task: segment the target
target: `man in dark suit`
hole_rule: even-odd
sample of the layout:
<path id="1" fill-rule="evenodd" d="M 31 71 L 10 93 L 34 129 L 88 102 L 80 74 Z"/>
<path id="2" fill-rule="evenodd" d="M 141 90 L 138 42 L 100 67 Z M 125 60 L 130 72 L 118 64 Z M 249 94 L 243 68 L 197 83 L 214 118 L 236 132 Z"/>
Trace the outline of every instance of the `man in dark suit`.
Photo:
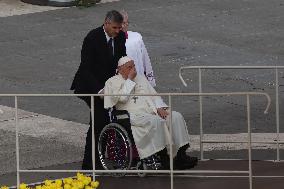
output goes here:
<path id="1" fill-rule="evenodd" d="M 81 55 L 81 63 L 78 70 L 75 75 L 71 88 L 77 94 L 97 94 L 102 92 L 105 84 L 106 80 L 115 75 L 118 60 L 123 56 L 126 56 L 125 40 L 125 34 L 121 30 L 123 21 L 123 17 L 118 11 L 112 10 L 107 13 L 105 19 L 103 26 L 97 28 L 90 31 L 85 38 L 82 46 Z M 102 129 L 108 122 L 108 112 L 104 109 L 103 100 L 99 97 L 94 97 L 94 117 L 95 139 L 96 147 L 95 145 L 96 169 L 101 169 L 102 167 L 99 158 L 97 148 L 98 138 Z M 90 122 L 90 126 L 87 133 L 84 158 L 83 161 L 82 169 L 87 170 L 92 169 L 92 139 L 91 120 Z M 91 106 L 91 97 L 79 97 L 84 100 L 90 108 Z"/>

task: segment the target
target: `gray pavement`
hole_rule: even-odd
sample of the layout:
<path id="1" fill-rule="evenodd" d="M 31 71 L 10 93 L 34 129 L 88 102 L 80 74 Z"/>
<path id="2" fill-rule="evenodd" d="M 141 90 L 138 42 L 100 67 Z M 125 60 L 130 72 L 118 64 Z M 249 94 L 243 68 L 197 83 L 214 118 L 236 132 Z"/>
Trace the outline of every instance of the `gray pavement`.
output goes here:
<path id="1" fill-rule="evenodd" d="M 153 1 L 128 1 L 108 3 L 85 9 L 71 8 L 32 14 L 2 18 L 0 33 L 1 52 L 0 79 L 1 86 L 0 93 L 71 93 L 69 87 L 80 61 L 80 50 L 83 38 L 90 29 L 101 25 L 106 11 L 112 9 L 125 9 L 129 11 L 132 30 L 141 32 L 149 52 L 157 79 L 157 91 L 162 92 L 197 92 L 197 73 L 184 74 L 191 81 L 188 88 L 183 87 L 177 76 L 179 66 L 187 65 L 283 65 L 283 6 L 280 1 L 253 0 L 249 1 L 230 1 L 226 0 L 208 1 Z M 227 91 L 256 91 L 267 92 L 273 95 L 274 89 L 273 82 L 274 76 L 272 71 L 240 71 L 238 72 L 217 70 L 204 72 L 204 92 Z M 27 110 L 61 118 L 67 120 L 84 123 L 88 123 L 88 115 L 86 107 L 77 99 L 61 98 L 46 98 L 41 101 L 25 98 L 21 98 L 21 108 Z M 214 98 L 206 103 L 206 111 L 210 112 L 205 123 L 208 127 L 208 132 L 214 132 L 218 126 L 230 122 L 224 129 L 224 133 L 233 131 L 240 117 L 240 124 L 245 124 L 244 114 L 239 114 L 240 110 L 243 111 L 243 98 L 234 99 Z M 270 115 L 264 117 L 261 113 L 265 104 L 261 98 L 256 100 L 255 109 L 257 113 L 254 117 L 257 125 L 254 129 L 267 131 L 273 129 L 275 124 L 273 114 L 275 109 L 271 110 Z M 198 107 L 197 98 L 186 98 L 186 106 L 179 106 L 180 99 L 174 104 L 176 108 L 185 114 L 187 120 L 194 125 L 198 124 Z M 12 106 L 13 102 L 1 97 L 0 104 Z M 283 94 L 283 71 L 279 75 L 281 85 L 279 91 Z M 229 109 L 229 115 L 223 116 L 218 120 L 216 116 Z M 198 127 L 193 127 L 191 132 L 198 133 Z M 238 119 L 232 124 L 231 120 L 235 119 L 232 114 Z M 280 108 L 283 103 L 281 95 Z M 218 103 L 218 109 L 214 106 Z"/>
<path id="2" fill-rule="evenodd" d="M 18 114 L 18 123 L 20 159 L 20 169 L 32 169 L 56 165 L 67 164 L 75 162 L 82 162 L 84 149 L 86 133 L 89 125 L 64 120 L 32 112 L 29 112 L 19 109 Z M 14 109 L 0 105 L 0 109 L 4 111 L 0 118 L 0 136 L 4 139 L 0 141 L 0 145 L 1 149 L 0 154 L 0 175 L 13 174 L 16 169 L 16 158 L 15 153 L 16 145 Z M 219 144 L 204 144 L 205 157 L 206 159 L 215 158 L 239 158 L 237 159 L 247 158 L 247 144 L 221 143 Z M 275 145 L 267 144 L 254 144 L 253 147 L 254 151 L 253 155 L 253 159 L 275 159 Z M 205 134 L 204 138 L 208 140 L 243 141 L 247 141 L 247 133 L 238 133 L 236 134 Z M 252 133 L 252 141 L 274 141 L 277 136 L 273 133 Z M 190 135 L 191 143 L 191 147 L 189 153 L 199 156 L 199 135 Z M 284 134 L 280 134 L 280 140 L 284 140 Z M 230 151 L 229 153 L 225 154 L 226 149 Z M 283 147 L 281 147 L 281 152 L 282 154 Z"/>
<path id="3" fill-rule="evenodd" d="M 54 165 L 77 162 L 81 161 L 83 157 L 86 133 L 88 128 L 87 125 L 77 123 L 47 116 L 36 113 L 19 110 L 18 133 L 19 131 L 19 145 L 20 169 L 32 169 Z M 1 149 L 0 152 L 0 175 L 10 173 L 16 171 L 16 143 L 14 110 L 8 107 L 0 106 L 4 113 L 0 117 L 0 135 L 1 139 L 0 144 Z"/>
<path id="4" fill-rule="evenodd" d="M 178 70 L 180 66 L 191 65 L 276 65 L 283 66 L 284 54 L 284 3 L 280 0 L 210 0 L 155 0 L 125 0 L 121 1 L 97 5 L 93 7 L 80 9 L 75 7 L 17 16 L 4 17 L 0 18 L 0 93 L 73 93 L 69 89 L 71 82 L 80 62 L 80 50 L 83 39 L 87 32 L 93 28 L 101 25 L 106 11 L 113 9 L 119 10 L 124 9 L 129 12 L 130 23 L 130 30 L 141 32 L 149 53 L 157 80 L 157 92 L 198 92 L 198 78 L 196 70 L 183 73 L 190 85 L 186 89 L 178 79 Z M 252 71 L 210 70 L 203 72 L 204 92 L 260 91 L 274 95 L 274 72 L 269 70 Z M 246 132 L 245 98 L 226 97 L 205 98 L 204 115 L 204 123 L 205 133 L 242 133 Z M 21 97 L 19 101 L 19 108 L 37 114 L 84 124 L 89 123 L 89 112 L 84 103 L 75 98 L 54 97 L 46 98 L 35 98 Z M 275 132 L 275 99 L 272 95 L 273 104 L 269 114 L 264 116 L 265 98 L 257 97 L 252 100 L 252 132 Z M 190 134 L 199 134 L 199 113 L 197 97 L 183 98 L 174 97 L 173 102 L 173 107 L 184 115 L 190 127 Z M 73 148 L 72 143 L 53 140 L 25 135 L 24 145 L 28 146 L 32 143 L 38 142 L 39 146 L 48 147 L 58 153 L 58 162 L 63 161 L 60 144 L 69 150 L 64 161 L 69 159 L 73 153 L 82 154 L 82 148 Z M 279 75 L 280 83 L 280 132 L 284 130 L 283 124 L 284 120 L 283 113 L 284 71 L 280 71 Z M 14 107 L 14 98 L 6 97 L 0 97 L 0 105 Z M 5 136 L 9 144 L 13 141 L 14 133 L 1 128 L 1 138 Z M 6 158 L 12 161 L 13 155 Z M 257 154 L 259 158 L 266 155 Z"/>

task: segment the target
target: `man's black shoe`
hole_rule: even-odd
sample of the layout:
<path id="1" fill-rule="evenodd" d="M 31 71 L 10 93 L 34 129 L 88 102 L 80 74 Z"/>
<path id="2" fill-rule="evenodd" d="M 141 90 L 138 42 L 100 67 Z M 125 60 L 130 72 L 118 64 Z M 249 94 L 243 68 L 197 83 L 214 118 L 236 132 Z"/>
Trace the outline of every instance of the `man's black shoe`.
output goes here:
<path id="1" fill-rule="evenodd" d="M 165 147 L 164 149 L 158 152 L 157 155 L 159 156 L 161 163 L 160 171 L 161 170 L 169 170 L 170 168 L 170 159 L 167 153 L 167 149 Z"/>
<path id="2" fill-rule="evenodd" d="M 198 158 L 196 157 L 192 157 L 185 155 L 186 156 L 182 156 L 176 157 L 174 159 L 174 169 L 182 170 L 186 169 L 190 169 L 197 165 L 198 161 Z"/>

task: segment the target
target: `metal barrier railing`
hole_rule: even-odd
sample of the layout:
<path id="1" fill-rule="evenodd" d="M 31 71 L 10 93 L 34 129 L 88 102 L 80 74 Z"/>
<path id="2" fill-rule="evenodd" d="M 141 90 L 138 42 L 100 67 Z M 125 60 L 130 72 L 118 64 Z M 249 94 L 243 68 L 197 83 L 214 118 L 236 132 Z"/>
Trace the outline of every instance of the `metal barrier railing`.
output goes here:
<path id="1" fill-rule="evenodd" d="M 252 143 L 256 143 L 277 144 L 276 151 L 277 149 L 277 161 L 280 161 L 280 144 L 284 144 L 284 141 L 280 141 L 279 136 L 280 131 L 279 114 L 279 82 L 278 69 L 284 69 L 284 66 L 184 66 L 179 68 L 179 77 L 184 85 L 185 86 L 187 86 L 187 84 L 183 78 L 182 75 L 182 71 L 186 69 L 197 69 L 198 71 L 198 75 L 199 93 L 203 93 L 202 84 L 202 74 L 201 70 L 206 69 L 258 69 L 271 69 L 275 70 L 275 98 L 276 104 L 275 108 L 276 120 L 276 139 L 275 141 L 265 142 L 254 142 Z M 213 141 L 208 141 L 204 140 L 203 129 L 203 103 L 202 96 L 199 96 L 200 117 L 200 153 L 201 159 L 204 160 L 204 155 L 203 144 L 206 143 L 210 143 Z M 243 143 L 241 142 L 235 142 L 238 143 Z"/>
<path id="2" fill-rule="evenodd" d="M 270 96 L 266 93 L 256 92 L 235 92 L 231 93 L 169 93 L 147 94 L 136 94 L 126 95 L 116 94 L 112 95 L 92 94 L 0 94 L 0 97 L 15 97 L 15 116 L 16 138 L 16 154 L 17 176 L 17 186 L 19 189 L 20 181 L 20 173 L 52 172 L 57 173 L 68 172 L 72 172 L 93 173 L 93 178 L 95 181 L 96 175 L 95 173 L 169 173 L 171 181 L 171 189 L 174 189 L 173 182 L 173 173 L 189 173 L 198 174 L 202 173 L 204 174 L 208 173 L 209 174 L 213 173 L 218 174 L 218 173 L 229 174 L 248 174 L 247 176 L 249 179 L 249 185 L 250 189 L 252 189 L 252 162 L 251 151 L 252 147 L 251 134 L 251 126 L 250 122 L 251 118 L 250 111 L 250 96 L 259 95 L 265 96 L 267 100 L 267 104 L 264 113 L 267 113 L 270 106 L 271 102 Z M 170 170 L 95 170 L 95 152 L 94 148 L 95 144 L 94 125 L 94 97 L 98 96 L 168 96 L 169 100 L 170 114 L 170 124 L 172 124 L 172 117 L 171 113 L 172 101 L 172 96 L 236 96 L 246 96 L 247 116 L 248 137 L 246 142 L 241 141 L 248 144 L 248 156 L 249 166 L 247 171 L 221 170 L 191 170 L 177 171 L 173 170 L 172 142 L 170 142 Z M 20 164 L 19 143 L 18 106 L 18 98 L 21 97 L 77 97 L 80 96 L 91 96 L 91 102 L 92 138 L 93 170 L 28 170 L 20 169 Z M 172 127 L 168 127 L 170 128 L 170 134 L 172 137 Z M 221 141 L 213 141 L 216 143 L 223 142 Z"/>

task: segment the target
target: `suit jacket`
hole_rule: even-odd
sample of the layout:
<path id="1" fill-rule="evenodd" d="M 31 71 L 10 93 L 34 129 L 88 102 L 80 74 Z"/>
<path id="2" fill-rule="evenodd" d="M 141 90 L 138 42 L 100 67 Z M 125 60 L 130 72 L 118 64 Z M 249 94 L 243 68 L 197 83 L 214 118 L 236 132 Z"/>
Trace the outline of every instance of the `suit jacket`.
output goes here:
<path id="1" fill-rule="evenodd" d="M 81 53 L 81 62 L 78 70 L 75 75 L 74 79 L 71 86 L 71 90 L 74 90 L 74 93 L 81 94 L 96 94 L 104 87 L 106 80 L 115 75 L 116 70 L 118 61 L 121 57 L 126 55 L 125 41 L 126 41 L 124 32 L 121 31 L 118 36 L 114 38 L 114 56 L 111 55 L 108 49 L 106 37 L 104 31 L 103 26 L 97 28 L 90 31 L 85 38 L 83 42 Z"/>

